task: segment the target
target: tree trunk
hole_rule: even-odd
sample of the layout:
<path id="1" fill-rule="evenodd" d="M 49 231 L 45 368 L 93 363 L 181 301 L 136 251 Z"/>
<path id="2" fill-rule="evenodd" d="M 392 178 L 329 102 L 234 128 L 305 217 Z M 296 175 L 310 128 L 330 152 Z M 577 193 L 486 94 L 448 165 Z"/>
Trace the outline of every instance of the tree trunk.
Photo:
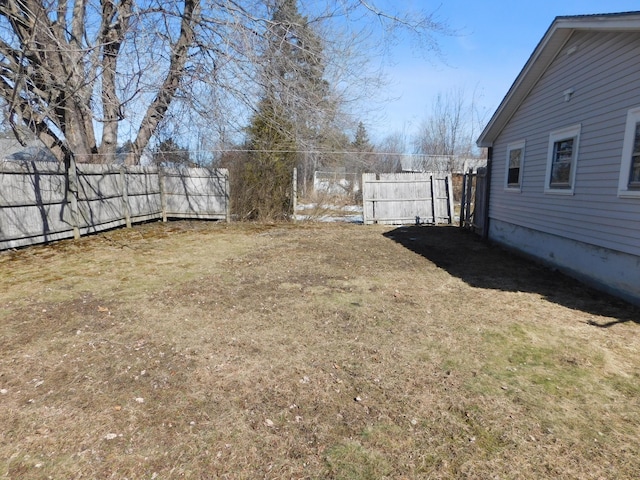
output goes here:
<path id="1" fill-rule="evenodd" d="M 169 69 L 155 99 L 149 106 L 140 127 L 131 152 L 127 157 L 126 164 L 132 164 L 137 162 L 140 156 L 167 110 L 179 87 L 188 55 L 188 50 L 194 39 L 194 24 L 199 4 L 199 0 L 185 0 L 184 12 L 182 16 L 180 36 L 173 46 Z"/>
<path id="2" fill-rule="evenodd" d="M 119 122 L 122 118 L 121 111 L 121 103 L 117 96 L 116 83 L 117 60 L 128 25 L 132 7 L 132 0 L 123 0 L 117 8 L 112 1 L 102 0 L 102 23 L 101 42 L 103 46 L 102 61 L 102 95 L 103 127 L 101 144 L 99 150 L 101 162 L 112 164 L 116 163 L 116 156 L 118 137 L 118 128 Z"/>

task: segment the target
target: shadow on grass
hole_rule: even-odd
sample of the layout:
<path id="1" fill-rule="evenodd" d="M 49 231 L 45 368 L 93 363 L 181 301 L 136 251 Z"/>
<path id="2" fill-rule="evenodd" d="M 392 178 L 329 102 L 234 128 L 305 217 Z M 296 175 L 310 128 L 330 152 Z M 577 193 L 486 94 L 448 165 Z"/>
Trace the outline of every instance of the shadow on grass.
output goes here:
<path id="1" fill-rule="evenodd" d="M 640 309 L 622 300 L 591 288 L 559 272 L 518 256 L 494 245 L 484 242 L 474 233 L 455 227 L 406 226 L 397 228 L 383 235 L 429 260 L 439 267 L 473 287 L 506 291 L 536 293 L 552 302 L 597 316 L 612 317 L 614 321 L 603 323 L 592 320 L 588 324 L 603 328 L 607 328 L 619 323 L 630 322 L 640 323 Z"/>

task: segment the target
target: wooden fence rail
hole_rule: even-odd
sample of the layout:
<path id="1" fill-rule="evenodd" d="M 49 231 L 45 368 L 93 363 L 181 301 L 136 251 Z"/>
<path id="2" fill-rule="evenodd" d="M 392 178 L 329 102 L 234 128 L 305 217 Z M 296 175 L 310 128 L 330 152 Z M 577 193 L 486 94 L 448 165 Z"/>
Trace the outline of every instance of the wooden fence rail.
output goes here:
<path id="1" fill-rule="evenodd" d="M 202 168 L 180 169 L 135 166 L 129 167 L 113 165 L 71 164 L 68 168 L 59 163 L 19 162 L 0 161 L 0 250 L 75 237 L 116 227 L 154 219 L 189 218 L 229 220 L 229 186 L 227 170 Z"/>

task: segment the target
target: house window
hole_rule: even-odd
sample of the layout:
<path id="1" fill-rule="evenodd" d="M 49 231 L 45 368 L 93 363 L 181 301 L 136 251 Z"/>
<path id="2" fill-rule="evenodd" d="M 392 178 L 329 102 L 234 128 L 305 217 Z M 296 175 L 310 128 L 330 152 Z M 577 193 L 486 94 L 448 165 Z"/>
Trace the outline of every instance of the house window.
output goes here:
<path id="1" fill-rule="evenodd" d="M 550 133 L 549 142 L 547 168 L 545 189 L 545 193 L 569 194 L 573 194 L 574 188 L 578 150 L 581 126 L 577 125 Z"/>
<path id="2" fill-rule="evenodd" d="M 640 197 L 640 108 L 636 108 L 628 111 L 622 154 L 621 167 L 618 192 L 619 196 L 625 197 Z"/>
<path id="3" fill-rule="evenodd" d="M 511 190 L 520 191 L 522 178 L 523 163 L 524 159 L 525 143 L 524 141 L 513 143 L 507 146 L 506 172 L 505 185 L 506 189 Z"/>
<path id="4" fill-rule="evenodd" d="M 551 168 L 550 183 L 550 187 L 565 188 L 570 188 L 571 184 L 570 179 L 571 169 L 574 153 L 574 139 L 570 138 L 554 142 L 554 148 Z"/>
<path id="5" fill-rule="evenodd" d="M 631 164 L 630 175 L 628 184 L 630 188 L 636 188 L 640 187 L 640 123 L 636 123 L 636 128 L 634 136 L 634 143 L 633 150 L 631 156 Z"/>

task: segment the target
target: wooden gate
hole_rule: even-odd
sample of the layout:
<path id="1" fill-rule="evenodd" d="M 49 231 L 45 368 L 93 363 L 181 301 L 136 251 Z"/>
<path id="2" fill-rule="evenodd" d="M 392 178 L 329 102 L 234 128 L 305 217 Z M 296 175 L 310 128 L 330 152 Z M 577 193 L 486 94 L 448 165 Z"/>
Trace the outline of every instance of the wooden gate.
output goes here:
<path id="1" fill-rule="evenodd" d="M 364 173 L 362 182 L 363 202 L 363 219 L 365 224 L 372 224 L 376 223 L 397 225 L 414 224 L 451 224 L 453 217 L 453 201 L 450 174 L 442 173 L 418 173 L 376 174 Z"/>
<path id="2" fill-rule="evenodd" d="M 475 173 L 471 170 L 464 175 L 460 217 L 460 227 L 467 228 L 473 230 L 480 235 L 484 234 L 485 225 L 486 199 L 487 177 L 487 169 L 482 167 Z"/>

